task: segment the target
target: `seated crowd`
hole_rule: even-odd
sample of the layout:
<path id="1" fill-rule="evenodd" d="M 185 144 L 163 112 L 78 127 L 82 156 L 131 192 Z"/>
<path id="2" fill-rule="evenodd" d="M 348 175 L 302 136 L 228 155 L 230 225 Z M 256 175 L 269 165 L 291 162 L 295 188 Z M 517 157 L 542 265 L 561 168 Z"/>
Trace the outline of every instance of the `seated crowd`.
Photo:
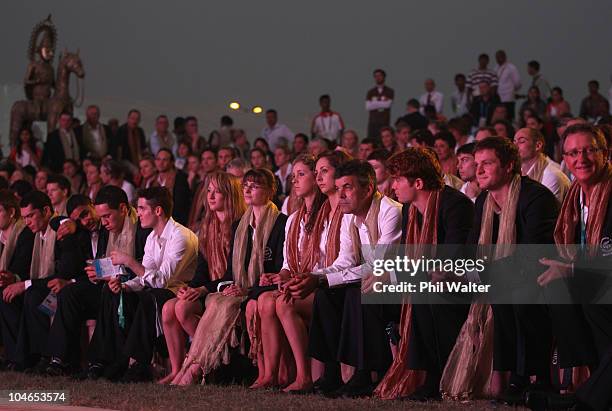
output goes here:
<path id="1" fill-rule="evenodd" d="M 394 304 L 362 304 L 362 295 L 374 292 L 374 262 L 388 247 L 447 244 L 603 244 L 612 237 L 612 165 L 610 161 L 611 126 L 566 116 L 547 135 L 537 118 L 526 116 L 517 129 L 506 119 L 475 127 L 468 114 L 446 121 L 426 119 L 416 122 L 420 102 L 410 101 L 415 110 L 400 119 L 395 127 L 381 127 L 377 136 L 359 140 L 356 131 L 341 131 L 339 141 L 317 134 L 279 135 L 275 110 L 267 112 L 268 126 L 251 148 L 245 134 L 226 117 L 208 139 L 200 136 L 196 117 L 177 118 L 170 132 L 168 118 L 160 114 L 148 142 L 139 124 L 140 112 L 131 109 L 126 124 L 114 129 L 100 123 L 100 108 L 90 105 L 84 125 L 75 125 L 68 112 L 61 115 L 58 129 L 50 134 L 42 151 L 28 128 L 23 128 L 13 154 L 0 168 L 0 319 L 4 370 L 128 382 L 145 381 L 182 385 L 206 381 L 247 382 L 252 389 L 282 387 L 283 391 L 300 394 L 314 392 L 333 397 L 409 398 L 415 400 L 499 398 L 512 403 L 522 403 L 526 392 L 576 392 L 579 399 L 597 410 L 609 406 L 612 362 L 612 307 L 604 304 L 548 305 L 545 292 L 560 282 L 583 275 L 575 258 L 515 261 L 510 248 L 498 247 L 487 268 L 490 274 L 511 263 L 525 280 L 539 286 L 540 304 L 488 304 L 476 299 L 447 304 L 423 301 Z M 119 274 L 103 278 L 92 260 L 110 258 Z M 423 279 L 433 282 L 450 281 L 438 273 L 420 272 Z M 488 93 L 483 81 L 480 99 Z"/>

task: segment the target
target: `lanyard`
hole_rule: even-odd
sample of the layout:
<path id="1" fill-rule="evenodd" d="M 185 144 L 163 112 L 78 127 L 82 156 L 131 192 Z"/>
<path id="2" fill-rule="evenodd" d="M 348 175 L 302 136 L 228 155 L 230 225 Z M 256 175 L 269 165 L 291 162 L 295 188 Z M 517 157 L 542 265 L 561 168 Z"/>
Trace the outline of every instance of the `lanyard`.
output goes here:
<path id="1" fill-rule="evenodd" d="M 583 193 L 581 191 L 580 204 L 580 242 L 581 246 L 585 245 L 587 240 L 586 235 L 586 225 L 584 220 L 585 212 L 585 206 L 583 197 Z"/>

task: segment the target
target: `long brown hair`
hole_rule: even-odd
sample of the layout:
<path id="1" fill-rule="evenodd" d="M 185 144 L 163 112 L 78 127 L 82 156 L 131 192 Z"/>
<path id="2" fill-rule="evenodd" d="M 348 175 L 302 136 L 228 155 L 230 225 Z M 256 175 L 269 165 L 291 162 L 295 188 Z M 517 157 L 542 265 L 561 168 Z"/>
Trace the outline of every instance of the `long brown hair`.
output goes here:
<path id="1" fill-rule="evenodd" d="M 316 161 L 313 155 L 307 154 L 300 154 L 293 162 L 293 166 L 299 163 L 303 164 L 313 173 L 314 184 L 315 196 L 309 216 L 305 225 L 305 231 L 308 233 L 312 232 L 314 227 L 318 212 L 325 201 L 326 197 L 320 190 L 316 182 L 315 173 Z"/>
<path id="2" fill-rule="evenodd" d="M 211 182 L 214 181 L 218 188 L 224 196 L 224 208 L 226 216 L 221 233 L 210 233 L 208 229 L 211 225 L 212 219 L 216 217 L 215 213 L 208 208 L 207 195 L 200 196 L 204 202 L 205 215 L 202 221 L 199 232 L 199 238 L 200 250 L 205 257 L 206 255 L 206 249 L 209 245 L 212 242 L 221 240 L 224 249 L 229 253 L 229 245 L 231 237 L 231 229 L 232 223 L 238 220 L 244 214 L 246 207 L 241 185 L 239 179 L 225 172 L 220 171 L 216 171 L 208 174 L 204 182 L 204 192 L 206 193 Z"/>

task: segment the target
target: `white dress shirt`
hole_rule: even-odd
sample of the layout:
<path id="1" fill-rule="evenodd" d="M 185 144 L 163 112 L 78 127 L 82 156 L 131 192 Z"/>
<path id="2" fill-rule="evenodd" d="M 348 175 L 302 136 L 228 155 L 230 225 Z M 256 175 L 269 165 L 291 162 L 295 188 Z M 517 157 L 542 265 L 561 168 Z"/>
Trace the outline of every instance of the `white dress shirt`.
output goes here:
<path id="1" fill-rule="evenodd" d="M 506 62 L 497 68 L 498 83 L 498 87 L 497 91 L 500 98 L 501 102 L 515 102 L 515 94 L 521 87 L 521 82 L 519 73 L 516 67 L 512 63 Z"/>
<path id="2" fill-rule="evenodd" d="M 198 244 L 198 238 L 193 232 L 170 218 L 160 236 L 153 231 L 147 236 L 142 264 L 145 270 L 143 276 L 133 278 L 125 283 L 127 287 L 134 291 L 141 290 L 146 287 L 153 288 L 171 288 L 179 286 L 191 280 L 194 276 L 197 262 Z"/>
<path id="3" fill-rule="evenodd" d="M 312 131 L 315 136 L 327 139 L 331 141 L 339 141 L 342 131 L 345 128 L 344 123 L 339 113 L 329 111 L 331 112 L 321 112 L 313 119 L 312 126 Z"/>
<path id="4" fill-rule="evenodd" d="M 332 287 L 348 283 L 357 282 L 373 271 L 374 260 L 385 258 L 388 246 L 400 244 L 402 229 L 402 205 L 395 201 L 385 196 L 381 201 L 378 217 L 378 241 L 375 247 L 370 246 L 370 235 L 364 221 L 360 221 L 353 215 L 344 215 L 341 230 L 341 247 L 339 255 L 332 266 L 313 272 L 317 275 L 326 275 L 329 286 Z M 361 253 L 363 259 L 360 263 L 356 261 L 355 253 L 352 249 L 351 225 L 356 225 L 362 246 Z M 369 209 L 368 216 L 373 209 Z"/>
<path id="5" fill-rule="evenodd" d="M 547 158 L 548 164 L 546 168 L 544 169 L 540 183 L 548 188 L 556 197 L 561 204 L 565 196 L 569 190 L 571 184 L 570 180 L 563 172 L 560 165 L 549 158 Z M 535 162 L 529 170 L 525 174 L 529 174 L 535 165 Z"/>
<path id="6" fill-rule="evenodd" d="M 292 143 L 294 138 L 294 134 L 286 125 L 277 123 L 272 127 L 266 126 L 262 131 L 262 137 L 267 141 L 269 145 L 271 150 L 274 150 L 280 141 L 281 137 L 287 139 L 287 143 Z"/>
<path id="7" fill-rule="evenodd" d="M 429 104 L 435 107 L 437 113 L 442 113 L 443 107 L 443 94 L 435 90 L 430 93 L 425 93 L 421 96 L 419 100 L 421 107 L 421 114 L 424 114 L 424 110 L 425 106 Z"/>
<path id="8" fill-rule="evenodd" d="M 462 93 L 456 88 L 451 97 L 451 103 L 453 112 L 456 116 L 460 116 L 464 114 L 469 113 L 470 104 L 468 91 L 467 86 Z"/>
<path id="9" fill-rule="evenodd" d="M 150 137 L 150 143 L 151 155 L 156 156 L 159 150 L 162 148 L 163 144 L 159 135 L 155 130 Z M 175 157 L 177 156 L 178 142 L 176 137 L 173 132 L 168 131 L 167 137 L 171 145 L 170 149 Z"/>

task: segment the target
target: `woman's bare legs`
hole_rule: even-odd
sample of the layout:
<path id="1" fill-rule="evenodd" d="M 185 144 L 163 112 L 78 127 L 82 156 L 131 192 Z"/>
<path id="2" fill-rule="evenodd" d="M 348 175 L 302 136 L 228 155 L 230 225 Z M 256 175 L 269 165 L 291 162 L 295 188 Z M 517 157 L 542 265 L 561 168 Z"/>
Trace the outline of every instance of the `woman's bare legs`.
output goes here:
<path id="1" fill-rule="evenodd" d="M 167 384 L 171 382 L 179 371 L 184 356 L 185 334 L 177 318 L 175 310 L 178 299 L 174 298 L 166 302 L 162 309 L 162 320 L 163 328 L 171 365 L 171 371 L 167 376 L 159 380 L 158 383 L 163 384 Z"/>
<path id="2" fill-rule="evenodd" d="M 261 326 L 262 342 L 265 370 L 263 381 L 261 381 L 261 387 L 269 387 L 278 385 L 279 369 L 281 353 L 282 336 L 280 323 L 276 313 L 276 305 L 277 295 L 273 292 L 265 292 L 259 296 L 257 301 L 258 305 L 258 310 L 261 320 Z"/>
<path id="3" fill-rule="evenodd" d="M 200 301 L 193 301 L 179 300 L 176 304 L 175 313 L 176 311 L 176 316 L 183 329 L 189 336 L 193 338 L 197 328 L 200 319 L 204 309 Z"/>
<path id="4" fill-rule="evenodd" d="M 167 344 L 171 366 L 171 370 L 169 374 L 158 382 L 164 385 L 168 383 L 185 385 L 190 384 L 200 375 L 196 372 L 187 373 L 192 377 L 188 382 L 184 377 L 176 381 L 176 377 L 180 370 L 185 356 L 186 331 L 192 338 L 203 310 L 202 304 L 199 301 L 193 302 L 177 299 L 173 299 L 166 303 L 162 309 L 164 326 L 164 332 Z M 178 334 L 174 329 L 169 332 L 166 328 L 166 310 L 168 308 L 168 316 L 173 315 L 172 324 L 178 324 Z M 172 302 L 172 307 L 169 306 Z M 194 364 L 198 369 L 197 364 Z"/>
<path id="5" fill-rule="evenodd" d="M 276 302 L 276 311 L 284 330 L 292 350 L 296 365 L 297 370 L 295 381 L 286 388 L 285 391 L 298 390 L 306 390 L 311 388 L 313 384 L 312 380 L 310 359 L 307 354 L 308 340 L 308 326 L 311 317 L 314 294 L 310 294 L 306 299 L 293 301 L 288 303 L 279 298 Z"/>
<path id="6" fill-rule="evenodd" d="M 248 388 L 259 388 L 261 387 L 265 372 L 265 364 L 263 354 L 262 352 L 257 352 L 257 360 L 258 376 L 255 382 Z M 257 315 L 257 300 L 249 300 L 247 304 L 245 313 L 247 324 L 251 323 L 253 317 Z M 253 340 L 250 329 L 248 329 L 250 339 Z"/>

